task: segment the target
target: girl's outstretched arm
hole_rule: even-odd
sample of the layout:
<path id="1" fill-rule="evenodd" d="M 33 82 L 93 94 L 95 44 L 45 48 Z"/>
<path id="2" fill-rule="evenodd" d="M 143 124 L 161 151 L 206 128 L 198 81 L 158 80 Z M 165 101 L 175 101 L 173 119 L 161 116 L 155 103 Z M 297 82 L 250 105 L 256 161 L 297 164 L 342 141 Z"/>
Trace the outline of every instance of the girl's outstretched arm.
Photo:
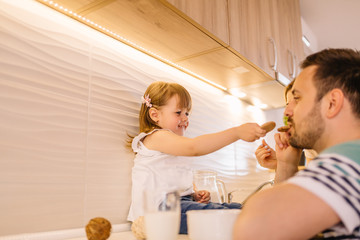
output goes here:
<path id="1" fill-rule="evenodd" d="M 202 135 L 194 138 L 189 138 L 177 135 L 169 131 L 157 131 L 145 138 L 144 143 L 147 148 L 173 155 L 182 156 L 198 156 L 208 154 L 220 149 L 240 139 L 248 142 L 252 142 L 260 138 L 265 136 L 266 132 L 257 123 L 248 123 L 225 130 L 220 132 Z"/>

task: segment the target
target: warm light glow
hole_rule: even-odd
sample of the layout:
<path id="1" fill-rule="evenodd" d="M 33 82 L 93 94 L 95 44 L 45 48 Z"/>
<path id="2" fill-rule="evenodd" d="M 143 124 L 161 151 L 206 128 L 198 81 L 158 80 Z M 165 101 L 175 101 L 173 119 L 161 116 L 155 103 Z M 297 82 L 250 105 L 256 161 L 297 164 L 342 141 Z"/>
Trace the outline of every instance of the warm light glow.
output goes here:
<path id="1" fill-rule="evenodd" d="M 207 88 L 210 90 L 219 90 L 227 92 L 229 90 L 223 86 L 209 80 L 165 58 L 132 42 L 116 33 L 80 15 L 75 12 L 60 5 L 53 1 L 45 0 L 36 0 L 76 20 L 102 33 L 106 36 L 110 36 L 112 38 L 102 39 L 100 41 L 108 41 L 115 40 L 126 45 L 129 48 L 121 47 L 121 54 L 127 54 L 131 58 L 146 63 L 146 65 L 153 66 L 175 76 L 179 77 L 203 88 Z M 238 98 L 245 98 L 247 95 L 239 89 L 235 88 L 234 89 L 230 89 L 228 93 Z M 253 102 L 255 108 L 259 110 L 268 108 L 267 104 Z M 239 73 L 247 73 L 249 70 L 243 67 L 235 67 L 233 70 Z M 232 109 L 238 109 L 238 102 L 230 100 Z M 286 81 L 283 85 L 287 85 Z M 253 108 L 249 111 L 253 112 Z M 154 60 L 160 60 L 158 61 L 152 61 Z M 168 67 L 164 67 L 165 64 Z M 96 39 L 99 40 L 98 36 Z"/>
<path id="2" fill-rule="evenodd" d="M 56 10 L 65 14 L 71 16 L 85 24 L 90 26 L 101 31 L 114 38 L 136 49 L 140 50 L 145 53 L 157 59 L 170 65 L 195 77 L 196 78 L 208 83 L 209 84 L 218 88 L 225 91 L 227 90 L 227 88 L 214 82 L 207 79 L 189 70 L 184 68 L 177 64 L 170 61 L 170 60 L 166 59 L 161 56 L 136 44 L 106 28 L 76 13 L 58 4 L 53 1 L 43 0 L 37 0 L 45 4 L 48 6 L 50 6 Z"/>
<path id="3" fill-rule="evenodd" d="M 250 112 L 255 112 L 259 109 L 254 106 L 248 105 L 250 106 L 247 106 L 246 110 Z"/>
<path id="4" fill-rule="evenodd" d="M 268 108 L 268 105 L 263 103 L 264 104 L 260 104 L 259 106 L 261 109 L 265 109 Z"/>
<path id="5" fill-rule="evenodd" d="M 267 104 L 263 103 L 258 99 L 256 98 L 252 98 L 252 99 L 254 106 L 255 106 L 262 109 L 266 109 L 268 106 Z"/>
<path id="6" fill-rule="evenodd" d="M 257 120 L 256 122 L 259 124 L 262 123 L 266 121 L 266 118 L 264 112 L 259 108 L 258 107 L 249 105 L 249 106 L 246 107 L 246 111 L 247 110 L 249 115 L 251 115 L 254 119 L 258 119 Z"/>
<path id="7" fill-rule="evenodd" d="M 224 99 L 229 107 L 230 112 L 235 115 L 242 114 L 242 111 L 239 111 L 244 108 L 241 101 L 236 97 L 232 95 L 228 95 L 228 94 L 224 96 Z"/>
<path id="8" fill-rule="evenodd" d="M 247 94 L 243 92 L 238 88 L 232 88 L 229 90 L 231 94 L 237 97 L 242 98 L 246 97 L 247 95 Z"/>
<path id="9" fill-rule="evenodd" d="M 238 67 L 236 67 L 232 69 L 234 71 L 238 73 L 239 74 L 241 74 L 249 72 L 250 71 L 246 68 L 242 66 Z"/>

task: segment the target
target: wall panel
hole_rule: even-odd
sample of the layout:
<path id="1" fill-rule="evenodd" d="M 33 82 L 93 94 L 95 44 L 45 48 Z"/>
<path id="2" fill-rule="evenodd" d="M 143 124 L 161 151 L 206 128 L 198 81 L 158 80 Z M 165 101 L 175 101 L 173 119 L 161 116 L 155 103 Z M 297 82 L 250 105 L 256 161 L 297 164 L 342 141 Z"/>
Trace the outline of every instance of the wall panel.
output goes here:
<path id="1" fill-rule="evenodd" d="M 262 123 L 266 120 L 261 110 L 247 111 L 249 106 L 237 99 L 227 96 L 223 92 L 149 57 L 34 1 L 28 0 L 18 1 L 0 0 L 0 197 L 0 236 L 75 228 L 81 228 L 93 217 L 102 216 L 107 218 L 114 224 L 125 224 L 130 202 L 131 180 L 131 168 L 133 164 L 133 153 L 126 148 L 127 134 L 136 134 L 138 130 L 137 116 L 143 92 L 150 83 L 157 80 L 178 82 L 188 89 L 193 99 L 193 110 L 187 135 L 191 137 L 222 130 L 229 127 L 251 121 Z M 239 141 L 212 154 L 200 157 L 185 158 L 194 169 L 210 169 L 216 171 L 234 188 L 250 179 L 252 184 L 244 185 L 247 191 L 268 177 L 267 173 L 258 177 L 258 173 L 265 173 L 256 164 L 253 153 L 258 144 Z M 237 180 L 230 183 L 231 178 Z"/>

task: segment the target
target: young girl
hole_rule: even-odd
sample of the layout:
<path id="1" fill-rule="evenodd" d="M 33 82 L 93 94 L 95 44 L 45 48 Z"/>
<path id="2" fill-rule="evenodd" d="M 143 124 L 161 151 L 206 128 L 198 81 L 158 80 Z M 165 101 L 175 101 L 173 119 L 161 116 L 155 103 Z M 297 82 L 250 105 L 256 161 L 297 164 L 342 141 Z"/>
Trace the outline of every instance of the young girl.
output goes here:
<path id="1" fill-rule="evenodd" d="M 172 189 L 181 190 L 181 220 L 180 233 L 187 233 L 186 215 L 186 211 L 197 209 L 232 208 L 239 208 L 242 206 L 237 203 L 225 204 L 211 203 L 210 200 L 209 192 L 205 191 L 194 192 L 192 182 L 192 172 L 180 156 L 198 156 L 208 154 L 220 149 L 240 139 L 251 142 L 265 136 L 266 132 L 257 123 L 248 123 L 219 132 L 200 136 L 193 138 L 188 138 L 183 136 L 189 124 L 189 115 L 192 105 L 191 97 L 187 90 L 179 84 L 163 82 L 154 82 L 147 89 L 142 99 L 142 104 L 139 116 L 140 134 L 132 139 L 132 148 L 136 155 L 132 172 L 132 202 L 128 218 L 129 221 L 133 221 L 143 215 L 143 193 L 145 189 L 167 190 Z M 160 205 L 162 199 L 156 199 Z"/>

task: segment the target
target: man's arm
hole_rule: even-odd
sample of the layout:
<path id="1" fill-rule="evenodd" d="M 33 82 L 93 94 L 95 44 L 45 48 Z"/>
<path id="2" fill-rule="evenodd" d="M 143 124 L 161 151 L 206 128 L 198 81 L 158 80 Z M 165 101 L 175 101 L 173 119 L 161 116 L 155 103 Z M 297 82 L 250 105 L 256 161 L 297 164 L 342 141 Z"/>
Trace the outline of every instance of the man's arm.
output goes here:
<path id="1" fill-rule="evenodd" d="M 296 185 L 287 183 L 282 183 L 269 189 L 259 192 L 249 199 L 244 206 L 234 226 L 234 240 L 238 240 L 255 239 L 259 240 L 264 239 L 268 240 L 275 239 L 273 240 L 304 239 L 309 239 L 322 231 L 338 223 L 340 219 L 336 213 L 322 200 L 310 192 Z"/>

